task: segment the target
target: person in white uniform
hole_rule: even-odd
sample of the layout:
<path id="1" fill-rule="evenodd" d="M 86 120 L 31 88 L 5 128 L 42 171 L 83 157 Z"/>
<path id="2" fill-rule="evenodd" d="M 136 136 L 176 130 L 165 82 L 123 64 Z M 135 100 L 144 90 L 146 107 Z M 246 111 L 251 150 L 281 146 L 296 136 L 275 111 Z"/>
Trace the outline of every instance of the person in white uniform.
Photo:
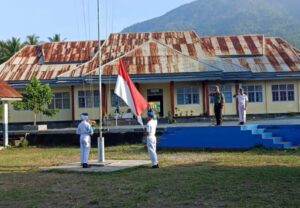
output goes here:
<path id="1" fill-rule="evenodd" d="M 93 129 L 91 125 L 88 121 L 88 114 L 86 113 L 82 113 L 81 116 L 81 122 L 78 126 L 76 133 L 79 135 L 80 135 L 80 161 L 83 168 L 87 168 L 89 167 L 88 162 L 90 152 L 91 144 L 91 135 L 93 135 Z"/>
<path id="2" fill-rule="evenodd" d="M 239 125 L 244 125 L 246 122 L 246 112 L 248 100 L 248 96 L 245 94 L 243 89 L 241 88 L 240 87 L 239 93 L 238 95 L 234 95 L 234 97 L 236 97 L 238 104 L 239 120 L 240 121 Z"/>
<path id="3" fill-rule="evenodd" d="M 147 119 L 148 121 L 146 127 L 145 135 L 147 139 L 147 144 L 148 154 L 152 164 L 152 168 L 159 168 L 158 161 L 158 159 L 156 151 L 156 138 L 155 133 L 156 135 L 157 120 L 152 119 L 155 117 L 154 113 L 150 111 L 147 114 Z"/>

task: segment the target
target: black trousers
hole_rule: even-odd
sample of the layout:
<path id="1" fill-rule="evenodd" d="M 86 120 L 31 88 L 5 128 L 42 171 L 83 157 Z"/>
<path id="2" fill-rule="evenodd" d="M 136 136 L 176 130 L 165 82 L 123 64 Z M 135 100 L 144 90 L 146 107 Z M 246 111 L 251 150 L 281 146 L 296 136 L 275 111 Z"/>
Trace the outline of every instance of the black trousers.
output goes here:
<path id="1" fill-rule="evenodd" d="M 214 106 L 214 110 L 216 122 L 216 125 L 221 125 L 222 123 L 222 104 L 215 104 Z"/>

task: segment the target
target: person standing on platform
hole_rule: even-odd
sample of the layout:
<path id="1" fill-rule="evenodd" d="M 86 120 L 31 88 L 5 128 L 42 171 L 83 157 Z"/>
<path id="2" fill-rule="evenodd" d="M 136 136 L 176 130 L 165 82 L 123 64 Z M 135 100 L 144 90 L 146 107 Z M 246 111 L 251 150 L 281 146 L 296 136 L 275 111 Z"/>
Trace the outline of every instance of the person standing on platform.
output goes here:
<path id="1" fill-rule="evenodd" d="M 147 114 L 147 118 L 148 122 L 147 122 L 145 134 L 147 141 L 147 147 L 149 156 L 152 164 L 152 168 L 159 168 L 157 155 L 156 150 L 156 138 L 155 133 L 156 135 L 157 119 L 156 121 L 152 118 L 154 118 L 154 113 L 150 111 L 148 111 Z"/>
<path id="2" fill-rule="evenodd" d="M 248 96 L 245 94 L 243 89 L 241 87 L 239 90 L 239 94 L 233 96 L 237 99 L 238 103 L 239 120 L 239 125 L 244 125 L 246 122 L 246 112 L 248 100 Z"/>
<path id="3" fill-rule="evenodd" d="M 216 125 L 219 126 L 222 124 L 222 112 L 224 104 L 224 94 L 221 92 L 220 91 L 218 86 L 215 86 L 214 88 L 214 92 L 210 93 L 209 96 L 211 96 L 213 100 L 214 106 L 214 110 L 216 122 Z"/>
<path id="4" fill-rule="evenodd" d="M 88 121 L 88 113 L 82 113 L 81 116 L 81 122 L 78 126 L 76 133 L 76 134 L 80 135 L 80 161 L 83 168 L 89 168 L 88 162 L 91 145 L 91 134 L 92 136 L 94 132 L 92 127 L 90 123 Z"/>

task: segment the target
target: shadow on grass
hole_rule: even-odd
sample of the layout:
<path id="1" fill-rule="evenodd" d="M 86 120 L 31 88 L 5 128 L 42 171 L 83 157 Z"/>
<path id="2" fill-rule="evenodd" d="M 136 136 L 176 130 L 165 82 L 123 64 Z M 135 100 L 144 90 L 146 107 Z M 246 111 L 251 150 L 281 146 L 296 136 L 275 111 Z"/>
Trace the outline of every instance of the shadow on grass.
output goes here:
<path id="1" fill-rule="evenodd" d="M 39 172 L 17 173 L 1 174 L 0 183 L 1 184 L 0 191 L 5 190 L 5 194 L 0 196 L 0 208 L 5 200 L 7 206 L 11 205 L 15 205 L 16 199 L 14 193 L 19 193 L 17 200 L 22 206 L 31 205 L 30 198 L 40 197 L 40 202 L 36 202 L 38 207 L 43 205 L 61 207 L 67 203 L 71 203 L 75 195 L 80 197 L 77 206 L 88 207 L 91 202 L 102 207 L 146 207 L 250 207 L 297 207 L 300 203 L 299 192 L 300 194 L 300 167 L 268 166 L 262 166 L 258 167 L 254 166 L 242 167 L 218 165 L 214 162 L 196 162 L 189 164 L 176 164 L 162 167 L 158 169 L 151 169 L 147 166 L 110 173 L 92 173 L 88 174 L 84 173 L 48 172 Z M 30 195 L 26 194 L 28 192 L 32 193 Z"/>

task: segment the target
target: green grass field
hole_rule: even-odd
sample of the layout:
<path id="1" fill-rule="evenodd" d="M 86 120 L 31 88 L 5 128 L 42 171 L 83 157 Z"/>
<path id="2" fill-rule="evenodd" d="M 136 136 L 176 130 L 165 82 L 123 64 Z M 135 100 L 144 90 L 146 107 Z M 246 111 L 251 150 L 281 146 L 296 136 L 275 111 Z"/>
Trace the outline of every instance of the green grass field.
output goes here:
<path id="1" fill-rule="evenodd" d="M 28 148 L 13 148 L 0 151 L 0 207 L 300 207 L 300 151 L 270 151 L 258 149 L 242 152 L 234 152 L 184 151 L 164 150 L 158 151 L 161 169 L 151 169 L 147 166 L 111 173 L 77 173 L 55 172 L 39 172 L 38 167 L 55 165 L 63 163 L 78 161 L 79 157 L 79 148 L 40 148 L 30 147 Z M 126 145 L 106 148 L 106 159 L 148 159 L 145 149 L 142 145 Z M 92 149 L 92 158 L 96 159 L 96 149 Z"/>

